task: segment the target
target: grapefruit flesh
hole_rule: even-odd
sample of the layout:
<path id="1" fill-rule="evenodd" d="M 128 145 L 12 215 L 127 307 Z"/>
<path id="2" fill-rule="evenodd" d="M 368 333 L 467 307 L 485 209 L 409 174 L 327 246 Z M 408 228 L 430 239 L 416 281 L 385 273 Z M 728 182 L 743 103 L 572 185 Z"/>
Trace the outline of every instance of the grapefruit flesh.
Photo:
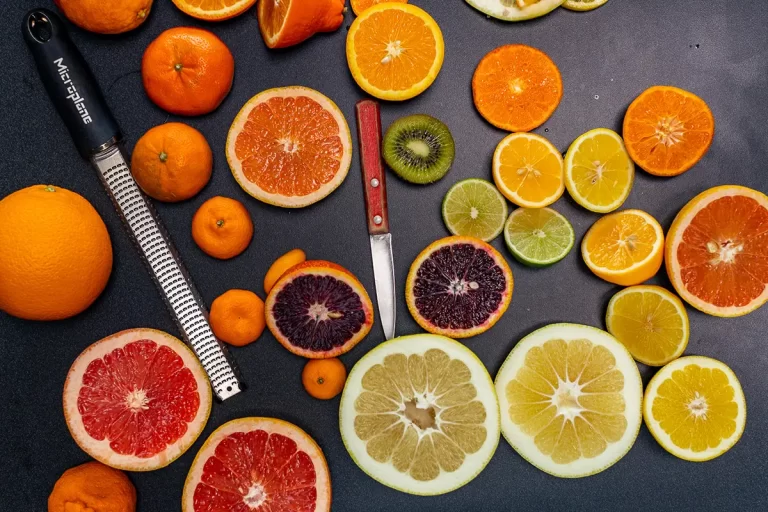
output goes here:
<path id="1" fill-rule="evenodd" d="M 200 434 L 206 423 L 211 407 L 211 390 L 203 369 L 193 353 L 179 340 L 165 333 L 149 329 L 134 329 L 115 334 L 92 345 L 81 354 L 71 367 L 64 389 L 64 407 L 67 424 L 76 443 L 92 457 L 110 466 L 131 471 L 149 471 L 165 466 L 184 453 Z"/>

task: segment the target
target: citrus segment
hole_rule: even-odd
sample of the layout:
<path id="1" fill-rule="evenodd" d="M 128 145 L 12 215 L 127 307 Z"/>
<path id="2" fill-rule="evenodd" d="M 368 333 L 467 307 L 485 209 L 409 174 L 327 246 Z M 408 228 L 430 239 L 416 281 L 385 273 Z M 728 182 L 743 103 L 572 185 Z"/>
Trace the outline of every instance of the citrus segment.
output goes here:
<path id="1" fill-rule="evenodd" d="M 669 86 L 655 86 L 646 90 L 631 103 L 624 118 L 623 134 L 630 156 L 642 168 L 652 174 L 662 176 L 672 176 L 680 174 L 690 169 L 706 154 L 713 140 L 715 125 L 713 114 L 707 104 L 699 97 L 685 90 Z"/>
<path id="2" fill-rule="evenodd" d="M 550 12 L 562 4 L 564 0 L 465 0 L 474 8 L 492 17 L 507 21 L 519 21 L 526 20 L 542 16 Z"/>
<path id="3" fill-rule="evenodd" d="M 644 414 L 646 425 L 662 447 L 675 456 L 690 461 L 705 461 L 718 457 L 730 449 L 740 438 L 745 428 L 746 416 L 746 402 L 740 383 L 731 369 L 722 362 L 706 357 L 690 356 L 678 359 L 668 364 L 657 373 L 650 382 L 645 393 Z"/>
<path id="4" fill-rule="evenodd" d="M 518 208 L 512 212 L 504 227 L 504 233 L 506 245 L 515 258 L 524 264 L 536 267 L 544 267 L 555 263 L 566 257 L 574 245 L 575 237 L 573 228 L 566 218 L 554 210 L 547 208 Z"/>
<path id="5" fill-rule="evenodd" d="M 292 208 L 308 206 L 324 198 L 339 186 L 346 176 L 351 162 L 351 137 L 348 125 L 341 111 L 331 100 L 318 92 L 304 87 L 284 87 L 265 91 L 251 98 L 237 115 L 229 131 L 227 142 L 227 158 L 234 177 L 245 191 L 257 199 L 273 205 Z"/>
<path id="6" fill-rule="evenodd" d="M 493 161 L 493 178 L 498 188 L 507 199 L 521 207 L 538 208 L 550 205 L 562 196 L 565 186 L 562 154 L 545 138 L 535 134 L 515 133 L 507 136 L 499 143 L 495 151 Z"/>
<path id="7" fill-rule="evenodd" d="M 173 0 L 173 3 L 182 11 L 192 17 L 209 21 L 223 21 L 237 16 L 245 12 L 256 3 L 256 0 Z"/>
<path id="8" fill-rule="evenodd" d="M 434 495 L 446 493 L 468 483 L 485 467 L 497 447 L 499 436 L 498 404 L 491 380 L 484 366 L 470 350 L 451 339 L 429 334 L 422 334 L 399 338 L 383 343 L 363 357 L 351 371 L 341 399 L 340 416 L 342 440 L 356 464 L 373 478 L 388 486 L 411 494 Z"/>
<path id="9" fill-rule="evenodd" d="M 457 183 L 449 189 L 443 201 L 442 208 L 443 219 L 449 231 L 455 235 L 475 237 L 487 242 L 491 241 L 499 235 L 503 229 L 507 214 L 507 202 L 492 183 L 479 179 L 467 179 Z"/>
<path id="10" fill-rule="evenodd" d="M 495 383 L 501 409 L 502 432 L 513 448 L 536 467 L 555 476 L 572 478 L 591 475 L 608 468 L 624 456 L 634 443 L 641 424 L 642 383 L 637 367 L 626 349 L 609 334 L 591 327 L 572 324 L 555 324 L 540 329 L 523 338 L 510 353 L 499 371 Z"/>
<path id="11" fill-rule="evenodd" d="M 433 18 L 423 10 L 410 4 L 386 2 L 366 9 L 353 23 L 347 36 L 346 51 L 348 64 L 353 77 L 363 90 L 375 97 L 386 100 L 407 100 L 420 94 L 434 82 L 442 66 L 444 54 L 444 43 L 442 33 Z"/>
<path id="12" fill-rule="evenodd" d="M 609 0 L 566 0 L 562 6 L 567 9 L 574 11 L 589 11 L 597 8 L 605 4 Z"/>
<path id="13" fill-rule="evenodd" d="M 352 9 L 356 16 L 361 15 L 364 11 L 373 6 L 382 3 L 387 2 L 391 2 L 408 3 L 408 0 L 350 0 L 351 5 Z"/>
<path id="14" fill-rule="evenodd" d="M 488 122 L 501 129 L 516 132 L 526 132 L 534 129 L 543 124 L 557 108 L 562 97 L 563 87 L 561 75 L 555 63 L 543 51 L 524 45 L 506 45 L 493 50 L 482 59 L 474 74 L 472 84 L 474 103 L 478 111 Z"/>

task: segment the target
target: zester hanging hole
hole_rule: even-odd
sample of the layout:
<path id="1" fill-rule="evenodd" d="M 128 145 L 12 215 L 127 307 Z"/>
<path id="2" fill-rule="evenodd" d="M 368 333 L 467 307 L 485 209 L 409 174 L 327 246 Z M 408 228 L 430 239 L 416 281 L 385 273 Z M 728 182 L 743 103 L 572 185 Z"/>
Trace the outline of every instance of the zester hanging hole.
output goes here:
<path id="1" fill-rule="evenodd" d="M 378 215 L 374 216 L 373 220 L 376 225 L 380 225 L 382 222 L 382 217 Z"/>

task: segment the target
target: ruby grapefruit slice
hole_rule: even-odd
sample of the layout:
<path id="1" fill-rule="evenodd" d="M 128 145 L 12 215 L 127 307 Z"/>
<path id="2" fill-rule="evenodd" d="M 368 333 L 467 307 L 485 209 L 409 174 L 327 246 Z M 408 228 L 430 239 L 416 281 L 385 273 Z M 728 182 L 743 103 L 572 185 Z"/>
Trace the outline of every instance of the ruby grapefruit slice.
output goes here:
<path id="1" fill-rule="evenodd" d="M 266 323 L 271 332 L 284 347 L 293 353 L 308 358 L 330 358 L 348 352 L 367 335 L 373 324 L 373 309 L 371 301 L 364 287 L 355 276 L 341 266 L 325 261 L 310 260 L 296 266 L 286 272 L 274 286 L 267 297 L 266 306 Z"/>
<path id="2" fill-rule="evenodd" d="M 193 463 L 184 486 L 182 504 L 182 512 L 214 512 L 218 511 L 239 512 L 321 512 L 330 510 L 331 498 L 330 477 L 324 455 L 313 439 L 296 425 L 277 419 L 253 417 L 230 421 L 216 430 L 204 444 Z"/>
<path id="3" fill-rule="evenodd" d="M 114 334 L 91 345 L 75 360 L 66 379 L 63 395 L 64 414 L 69 429 L 76 443 L 93 458 L 111 467 L 131 471 L 151 471 L 168 465 L 185 452 L 201 434 L 210 413 L 212 393 L 206 374 L 192 351 L 178 339 L 166 333 L 151 329 L 131 329 Z"/>
<path id="4" fill-rule="evenodd" d="M 495 324 L 507 309 L 511 301 L 513 289 L 513 277 L 510 269 L 503 257 L 490 245 L 476 238 L 459 236 L 452 236 L 436 241 L 425 249 L 412 264 L 406 283 L 406 297 L 409 310 L 419 325 L 429 332 L 453 338 L 466 338 L 485 332 Z"/>
<path id="5" fill-rule="evenodd" d="M 726 317 L 742 316 L 753 311 L 768 301 L 768 197 L 760 192 L 742 186 L 726 185 L 710 189 L 696 196 L 678 213 L 668 233 L 665 256 L 668 275 L 678 294 L 692 306 L 710 315 Z"/>

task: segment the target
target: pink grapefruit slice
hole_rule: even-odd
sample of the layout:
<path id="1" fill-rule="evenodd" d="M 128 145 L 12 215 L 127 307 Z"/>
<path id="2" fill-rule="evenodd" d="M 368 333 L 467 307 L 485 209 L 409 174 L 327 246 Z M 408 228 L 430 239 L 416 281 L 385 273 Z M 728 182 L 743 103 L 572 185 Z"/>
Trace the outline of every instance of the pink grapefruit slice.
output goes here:
<path id="1" fill-rule="evenodd" d="M 93 458 L 111 467 L 131 471 L 150 471 L 166 466 L 186 452 L 202 432 L 211 410 L 212 392 L 204 370 L 191 350 L 178 339 L 161 331 L 150 329 L 131 329 L 114 334 L 91 345 L 73 363 L 64 385 L 63 400 L 65 418 L 71 434 L 78 445 Z"/>
<path id="2" fill-rule="evenodd" d="M 314 440 L 299 427 L 279 419 L 251 417 L 231 421 L 218 428 L 204 444 L 193 463 L 185 483 L 182 500 L 182 512 L 324 512 L 330 510 L 331 498 L 330 477 L 324 455 Z"/>

